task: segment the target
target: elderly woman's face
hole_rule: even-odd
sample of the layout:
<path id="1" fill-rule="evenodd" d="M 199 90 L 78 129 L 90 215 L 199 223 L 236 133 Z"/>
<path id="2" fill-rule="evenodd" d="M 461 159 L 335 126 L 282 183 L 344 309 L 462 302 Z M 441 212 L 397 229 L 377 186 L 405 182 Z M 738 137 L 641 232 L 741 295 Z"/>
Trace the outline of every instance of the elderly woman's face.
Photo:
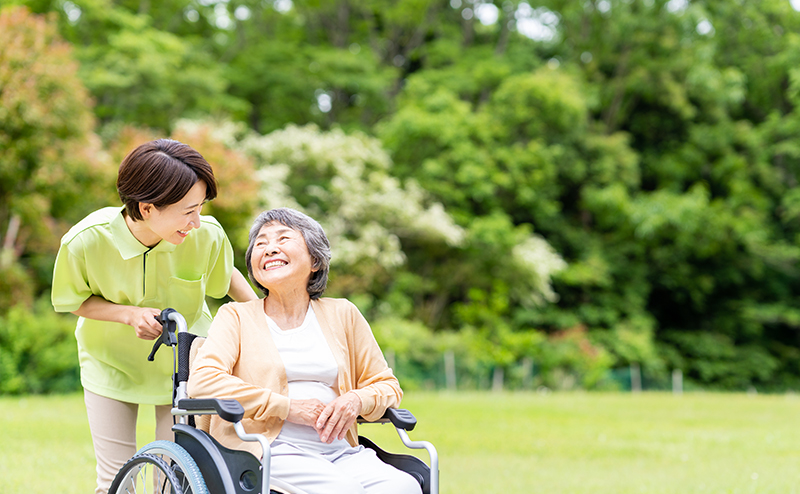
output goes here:
<path id="1" fill-rule="evenodd" d="M 255 240 L 251 260 L 251 265 L 254 278 L 263 286 L 272 292 L 276 290 L 305 289 L 312 272 L 316 270 L 312 267 L 313 263 L 302 233 L 276 222 L 264 224 Z"/>

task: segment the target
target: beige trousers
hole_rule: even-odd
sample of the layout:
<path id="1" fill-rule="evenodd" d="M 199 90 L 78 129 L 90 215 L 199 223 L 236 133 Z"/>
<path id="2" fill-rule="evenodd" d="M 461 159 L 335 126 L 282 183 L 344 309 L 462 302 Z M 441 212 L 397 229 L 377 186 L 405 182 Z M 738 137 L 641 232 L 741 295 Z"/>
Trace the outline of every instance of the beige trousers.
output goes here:
<path id="1" fill-rule="evenodd" d="M 106 494 L 117 473 L 124 463 L 136 453 L 136 427 L 139 404 L 126 403 L 97 395 L 84 389 L 84 395 L 89 424 L 96 458 L 97 485 L 95 494 Z M 173 422 L 171 405 L 155 406 L 156 429 L 154 437 L 158 440 L 173 440 L 171 429 Z"/>

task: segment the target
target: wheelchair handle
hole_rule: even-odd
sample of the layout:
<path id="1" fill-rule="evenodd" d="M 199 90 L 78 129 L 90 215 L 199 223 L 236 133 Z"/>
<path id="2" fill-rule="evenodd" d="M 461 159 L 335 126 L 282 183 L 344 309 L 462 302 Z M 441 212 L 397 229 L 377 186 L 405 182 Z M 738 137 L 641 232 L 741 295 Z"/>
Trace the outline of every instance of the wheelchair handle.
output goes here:
<path id="1" fill-rule="evenodd" d="M 146 360 L 153 362 L 156 353 L 162 345 L 175 347 L 178 343 L 175 332 L 187 332 L 187 324 L 182 315 L 173 309 L 167 308 L 162 311 L 159 316 L 156 316 L 156 320 L 162 325 L 162 333 L 155 342 L 151 352 Z"/>

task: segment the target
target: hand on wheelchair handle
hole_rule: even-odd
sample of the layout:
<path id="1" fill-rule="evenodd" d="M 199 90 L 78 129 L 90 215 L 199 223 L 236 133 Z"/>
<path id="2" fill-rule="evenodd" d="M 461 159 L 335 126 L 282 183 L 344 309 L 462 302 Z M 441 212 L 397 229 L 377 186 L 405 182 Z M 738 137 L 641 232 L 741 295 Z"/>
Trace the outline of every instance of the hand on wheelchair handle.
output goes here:
<path id="1" fill-rule="evenodd" d="M 134 329 L 138 338 L 145 340 L 155 340 L 162 334 L 162 326 L 157 318 L 161 314 L 158 309 L 143 307 L 134 307 L 133 313 L 131 317 L 130 324 Z"/>

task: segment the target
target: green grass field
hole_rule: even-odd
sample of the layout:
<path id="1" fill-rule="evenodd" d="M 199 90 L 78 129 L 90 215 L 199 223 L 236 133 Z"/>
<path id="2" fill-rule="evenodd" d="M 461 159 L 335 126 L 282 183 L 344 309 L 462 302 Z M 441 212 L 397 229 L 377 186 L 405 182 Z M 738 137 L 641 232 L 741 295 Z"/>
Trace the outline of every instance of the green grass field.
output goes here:
<path id="1" fill-rule="evenodd" d="M 800 397 L 789 395 L 762 395 L 689 393 L 679 397 L 668 394 L 556 393 L 547 395 L 512 393 L 414 393 L 408 394 L 403 404 L 414 412 L 420 423 L 411 438 L 431 440 L 440 452 L 442 493 L 504 493 L 625 494 L 753 493 L 800 494 Z M 81 395 L 46 397 L 0 398 L 0 492 L 11 494 L 61 493 L 93 493 L 94 477 L 93 454 Z M 392 451 L 404 449 L 390 426 L 362 426 L 361 431 Z M 140 441 L 145 442 L 152 427 L 152 408 L 140 413 Z"/>

